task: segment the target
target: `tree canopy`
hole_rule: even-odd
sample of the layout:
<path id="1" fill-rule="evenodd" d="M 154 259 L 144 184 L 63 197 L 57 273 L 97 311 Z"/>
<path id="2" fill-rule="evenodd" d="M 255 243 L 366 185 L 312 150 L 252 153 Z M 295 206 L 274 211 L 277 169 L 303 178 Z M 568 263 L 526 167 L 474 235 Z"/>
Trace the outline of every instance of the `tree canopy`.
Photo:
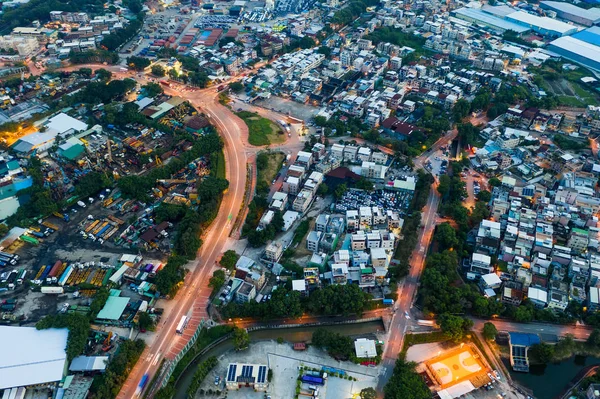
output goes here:
<path id="1" fill-rule="evenodd" d="M 483 336 L 488 340 L 493 340 L 497 337 L 498 331 L 496 327 L 493 323 L 489 322 L 484 323 L 483 332 Z"/>
<path id="2" fill-rule="evenodd" d="M 402 355 L 396 362 L 393 373 L 384 388 L 384 399 L 427 399 L 431 398 L 431 392 L 421 377 L 415 370 L 416 364 L 411 362 L 406 362 Z"/>

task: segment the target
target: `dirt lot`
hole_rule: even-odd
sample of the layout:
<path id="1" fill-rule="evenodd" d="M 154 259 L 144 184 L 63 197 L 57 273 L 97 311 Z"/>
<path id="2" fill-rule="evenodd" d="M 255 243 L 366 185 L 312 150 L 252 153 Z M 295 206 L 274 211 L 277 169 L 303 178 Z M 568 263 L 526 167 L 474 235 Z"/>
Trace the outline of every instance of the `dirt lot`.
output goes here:
<path id="1" fill-rule="evenodd" d="M 317 113 L 319 109 L 315 107 L 279 97 L 273 96 L 268 99 L 260 99 L 255 102 L 255 105 L 287 114 L 293 117 L 306 121 L 310 121 L 315 114 Z"/>

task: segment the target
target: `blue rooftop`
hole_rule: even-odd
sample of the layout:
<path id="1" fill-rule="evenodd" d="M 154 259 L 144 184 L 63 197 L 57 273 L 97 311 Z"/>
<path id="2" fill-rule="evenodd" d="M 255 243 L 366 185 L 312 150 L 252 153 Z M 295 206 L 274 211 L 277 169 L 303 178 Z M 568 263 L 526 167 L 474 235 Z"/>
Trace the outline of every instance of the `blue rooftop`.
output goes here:
<path id="1" fill-rule="evenodd" d="M 524 346 L 529 347 L 536 344 L 539 344 L 541 341 L 538 335 L 534 334 L 527 333 L 523 333 L 509 332 L 510 340 L 511 345 Z"/>
<path id="2" fill-rule="evenodd" d="M 572 37 L 594 45 L 600 46 L 600 28 L 595 26 L 590 28 L 589 28 L 574 34 Z"/>

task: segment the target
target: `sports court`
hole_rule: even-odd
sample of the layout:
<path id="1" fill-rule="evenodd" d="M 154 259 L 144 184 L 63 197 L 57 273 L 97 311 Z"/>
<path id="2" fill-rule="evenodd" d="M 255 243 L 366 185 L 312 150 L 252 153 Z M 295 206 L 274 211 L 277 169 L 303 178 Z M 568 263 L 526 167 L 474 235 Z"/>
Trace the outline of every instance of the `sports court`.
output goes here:
<path id="1" fill-rule="evenodd" d="M 444 388 L 468 380 L 475 378 L 481 374 L 485 374 L 486 370 L 481 360 L 467 345 L 462 348 L 457 348 L 427 361 L 426 364 L 429 369 L 439 384 Z"/>

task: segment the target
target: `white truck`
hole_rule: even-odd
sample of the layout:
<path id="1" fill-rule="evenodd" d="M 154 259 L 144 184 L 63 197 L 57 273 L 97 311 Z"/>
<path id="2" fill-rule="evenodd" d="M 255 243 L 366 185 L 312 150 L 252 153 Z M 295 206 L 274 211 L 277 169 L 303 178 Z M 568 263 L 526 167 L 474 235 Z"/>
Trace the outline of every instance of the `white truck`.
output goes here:
<path id="1" fill-rule="evenodd" d="M 45 294 L 62 294 L 65 292 L 64 291 L 63 287 L 43 286 L 45 287 L 41 287 L 41 292 Z"/>

